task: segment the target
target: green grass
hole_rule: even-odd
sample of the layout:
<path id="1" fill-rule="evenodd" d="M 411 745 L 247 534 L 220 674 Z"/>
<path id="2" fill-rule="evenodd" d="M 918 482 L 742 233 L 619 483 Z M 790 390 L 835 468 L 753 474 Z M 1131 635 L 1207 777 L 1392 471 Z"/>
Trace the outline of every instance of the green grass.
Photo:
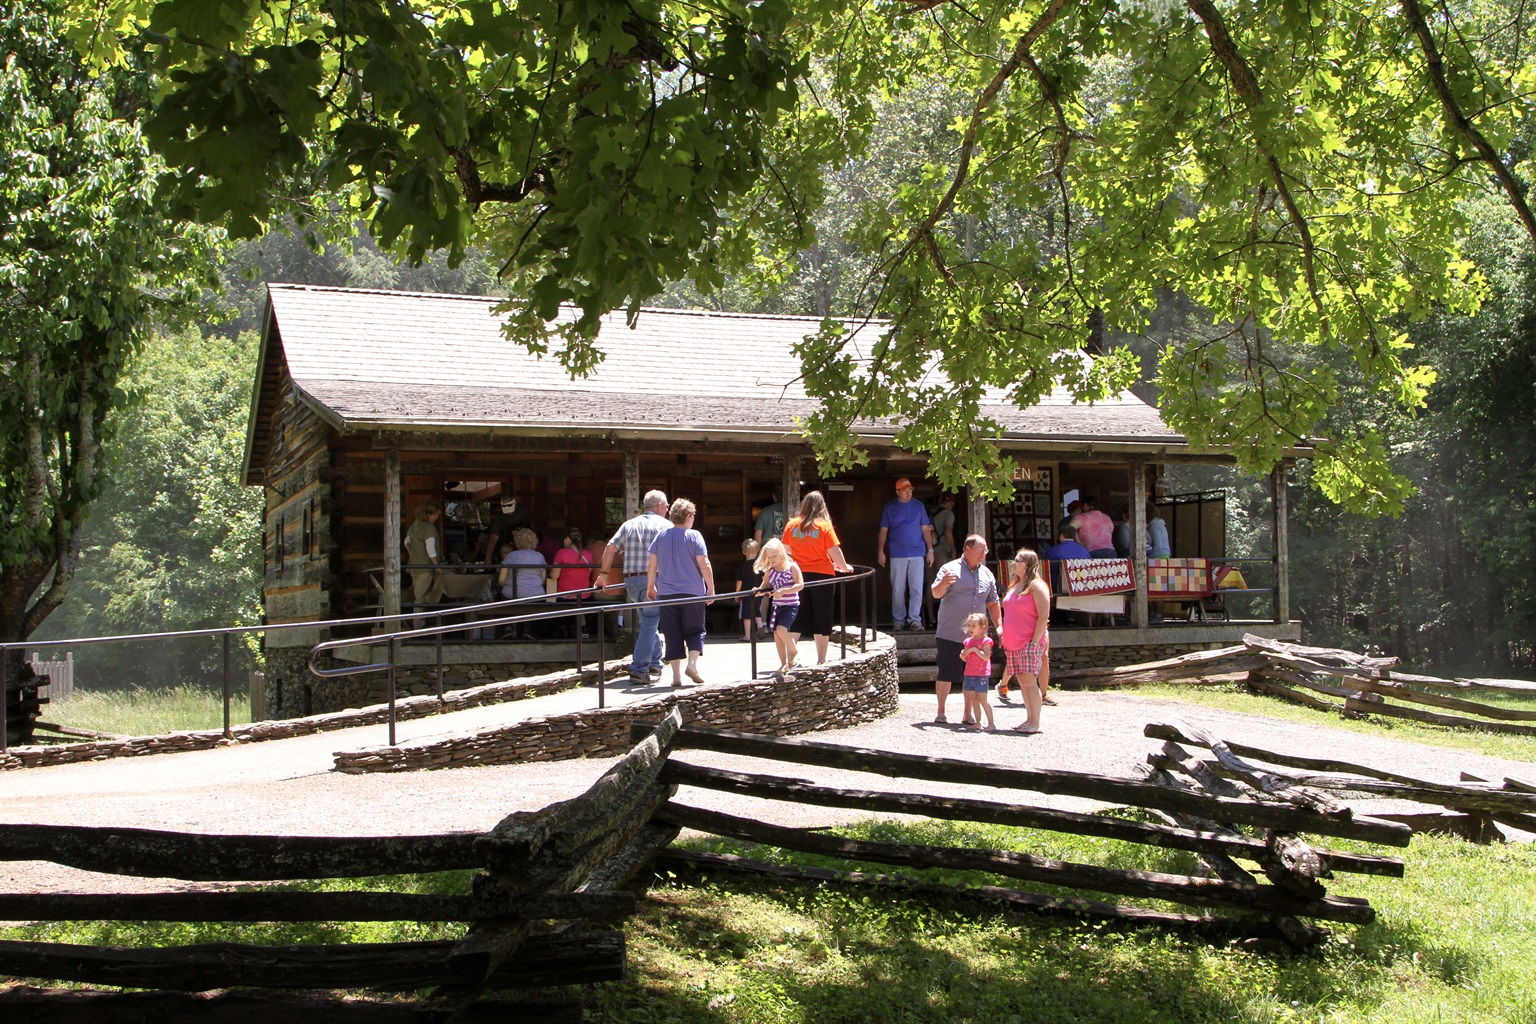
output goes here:
<path id="1" fill-rule="evenodd" d="M 1139 695 L 1165 699 L 1193 705 L 1331 727 L 1429 745 L 1467 750 L 1486 755 L 1524 761 L 1536 761 L 1536 736 L 1519 736 L 1475 729 L 1424 724 L 1377 715 L 1364 719 L 1346 718 L 1338 714 L 1314 710 L 1272 696 L 1249 693 L 1238 684 L 1213 686 L 1148 685 L 1130 691 Z M 1536 698 L 1511 695 L 1477 694 L 1468 698 L 1478 702 L 1512 709 L 1536 711 Z M 1445 714 L 1459 714 L 1452 711 L 1424 706 L 1425 710 Z M 1536 722 L 1522 722 L 1517 724 L 1536 726 Z"/>
<path id="2" fill-rule="evenodd" d="M 219 729 L 223 726 L 222 691 L 188 684 L 179 684 L 171 688 L 77 691 L 67 699 L 43 706 L 41 719 L 56 724 L 127 736 L 148 736 L 180 731 Z M 250 702 L 248 693 L 241 687 L 231 697 L 231 725 L 250 722 Z"/>
<path id="3" fill-rule="evenodd" d="M 1479 847 L 1453 839 L 1418 837 L 1407 852 L 1405 880 L 1341 874 L 1328 884 L 1334 893 L 1368 897 L 1380 915 L 1372 926 L 1338 926 L 1327 944 L 1305 955 L 1272 958 L 1151 928 L 1132 930 L 1004 912 L 963 897 L 920 898 L 724 875 L 694 884 L 668 878 L 655 884 L 627 926 L 630 979 L 590 989 L 588 1020 L 617 1024 L 916 1024 L 1104 1021 L 1112 1024 L 1316 1022 L 1320 1024 L 1465 1022 L 1469 1024 L 1532 1024 L 1536 1014 L 1536 851 L 1527 846 Z M 91 922 L 0 928 L 2 937 L 139 946 L 220 941 L 276 943 L 396 941 L 455 937 L 464 926 L 365 924 L 286 925 L 152 925 Z M 984 825 L 871 822 L 838 830 L 859 837 L 1018 848 L 1096 863 L 1171 869 L 1187 866 L 1186 856 L 1106 841 Z M 394 881 L 412 892 L 467 892 L 468 872 L 333 882 L 327 888 L 381 889 Z M 716 840 L 707 846 L 797 864 L 818 859 Z M 998 882 L 992 876 L 951 872 L 933 876 L 934 881 Z"/>

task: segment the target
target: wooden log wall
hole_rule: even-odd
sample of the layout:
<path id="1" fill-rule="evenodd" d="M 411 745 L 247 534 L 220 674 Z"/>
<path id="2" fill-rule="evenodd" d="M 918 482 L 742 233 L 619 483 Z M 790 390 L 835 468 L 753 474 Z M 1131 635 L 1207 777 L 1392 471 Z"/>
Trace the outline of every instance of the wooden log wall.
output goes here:
<path id="1" fill-rule="evenodd" d="M 296 393 L 285 371 L 280 388 L 281 397 L 270 427 L 270 446 L 264 478 L 265 501 L 263 593 L 267 622 L 273 624 L 327 619 L 332 617 L 332 593 L 337 581 L 328 538 L 333 530 L 332 476 L 332 430 Z M 323 639 L 318 630 L 289 630 L 266 635 L 268 648 L 309 647 Z"/>
<path id="2" fill-rule="evenodd" d="M 172 991 L 145 994 L 53 992 L 22 988 L 0 990 L 0 1017 L 25 1010 L 31 1019 L 65 1020 L 163 1006 L 172 1020 L 233 1021 L 288 1019 L 396 1021 L 404 1004 L 417 1014 L 491 1020 L 477 1003 L 486 990 L 585 984 L 624 977 L 623 932 L 592 925 L 619 922 L 633 912 L 634 898 L 618 890 L 676 835 L 676 828 L 652 822 L 653 813 L 673 792 L 659 776 L 682 716 L 675 710 L 583 795 L 536 812 L 511 814 L 488 833 L 368 837 L 231 836 L 60 826 L 0 825 L 0 859 L 41 859 L 94 871 L 205 881 L 295 880 L 479 868 L 470 894 L 444 896 L 378 892 L 273 891 L 37 894 L 0 892 L 0 918 L 36 920 L 290 921 L 394 920 L 468 923 L 466 934 L 456 941 L 275 946 L 221 943 L 136 949 L 0 940 L 0 975 Z M 244 996 L 233 1000 L 187 996 L 233 986 L 278 989 L 434 990 L 423 1003 L 311 1004 L 312 1015 L 284 1016 L 293 1001 Z M 580 1020 L 579 999 L 556 1003 L 496 1004 L 496 1020 Z M 540 935 L 536 943 L 524 942 L 548 922 L 572 923 Z"/>
<path id="3" fill-rule="evenodd" d="M 864 841 L 712 811 L 672 798 L 655 814 L 655 821 L 767 845 L 860 862 L 982 871 L 1010 878 L 1120 897 L 1162 900 L 1202 909 L 1197 915 L 1126 906 L 1089 897 L 1064 897 L 990 887 L 986 899 L 1138 923 L 1157 923 L 1183 928 L 1196 924 L 1296 946 L 1310 946 L 1327 933 L 1301 919 L 1369 923 L 1375 914 L 1365 900 L 1329 894 L 1319 880 L 1343 871 L 1401 877 L 1403 863 L 1395 858 L 1317 848 L 1299 839 L 1298 833 L 1339 836 L 1405 846 L 1411 831 L 1404 824 L 1356 815 L 1329 794 L 1316 793 L 1235 760 L 1226 767 L 1243 775 L 1247 791 L 1213 775 L 1208 792 L 1189 786 L 1060 771 L 1042 771 L 891 753 L 800 739 L 777 739 L 691 726 L 678 733 L 675 746 L 889 776 L 900 784 L 890 790 L 845 789 L 789 777 L 724 771 L 670 757 L 660 776 L 665 783 L 815 805 L 1003 824 L 1109 838 L 1198 853 L 1217 869 L 1208 877 L 1077 863 L 1021 852 Z M 1091 798 L 1165 814 L 1166 824 L 1111 814 L 1080 814 L 1020 803 L 1013 797 L 996 801 L 939 797 L 913 792 L 918 781 L 941 781 Z M 783 869 L 747 858 L 668 854 L 661 859 L 668 867 L 690 869 L 720 868 L 776 875 Z M 863 870 L 835 871 L 829 877 L 860 884 L 869 878 Z M 1263 879 L 1237 864 L 1235 857 L 1256 863 Z"/>

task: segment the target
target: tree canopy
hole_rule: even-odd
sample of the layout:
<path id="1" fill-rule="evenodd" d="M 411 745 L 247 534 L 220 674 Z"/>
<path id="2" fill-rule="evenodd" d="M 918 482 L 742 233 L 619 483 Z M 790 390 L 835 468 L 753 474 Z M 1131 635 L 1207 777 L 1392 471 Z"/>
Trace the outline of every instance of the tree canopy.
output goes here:
<path id="1" fill-rule="evenodd" d="M 94 74 L 81 64 L 46 5 L 0 0 L 0 39 L 4 40 L 5 68 L 0 80 L 0 362 L 6 385 L 0 389 L 0 639 L 24 639 L 64 600 L 78 563 L 81 526 L 107 477 L 102 448 L 110 433 L 108 413 L 123 398 L 120 383 L 125 366 L 158 320 L 164 321 L 212 279 L 199 274 L 209 251 L 209 232 L 167 221 L 155 205 L 155 183 L 161 168 L 133 123 L 119 112 L 137 101 L 126 73 Z"/>
<path id="2" fill-rule="evenodd" d="M 171 210 L 255 235 L 282 213 L 305 213 L 320 194 L 344 196 L 382 241 L 414 257 L 480 240 L 492 250 L 509 292 L 508 335 L 585 373 L 602 357 L 592 343 L 600 313 L 636 309 L 681 277 L 708 293 L 730 272 L 752 270 L 771 284 L 809 244 L 831 180 L 867 159 L 880 115 L 943 88 L 961 98 L 944 138 L 904 173 L 878 182 L 837 229 L 867 258 L 867 279 L 831 314 L 881 319 L 852 338 L 838 319 L 800 346 L 806 384 L 824 406 L 807 426 L 826 468 L 860 458 L 845 429 L 856 417 L 894 418 L 945 483 L 995 481 L 1004 466 L 977 401 L 992 386 L 1029 405 L 1060 381 L 1086 401 L 1129 384 L 1136 369 L 1128 351 L 1080 358 L 1099 331 L 1141 331 L 1161 294 L 1177 290 L 1193 299 L 1209 324 L 1165 346 L 1157 372 L 1163 416 L 1198 443 L 1229 445 L 1247 469 L 1267 469 L 1346 398 L 1339 360 L 1393 408 L 1419 408 L 1434 373 L 1415 364 L 1405 327 L 1434 311 L 1472 312 L 1486 287 L 1461 248 L 1469 193 L 1497 194 L 1536 235 L 1520 182 L 1515 130 L 1531 105 L 1521 6 L 1482 1 L 1364 0 L 1348 7 L 1311 0 L 898 0 L 891 2 L 504 0 L 98 0 L 80 6 L 75 38 L 104 65 L 146 47 L 164 76 L 147 133 L 181 174 L 162 197 Z M 1366 510 L 1398 510 L 1407 491 L 1376 425 L 1360 422 L 1322 443 L 1314 477 L 1328 496 Z M 582 309 L 575 324 L 547 325 L 563 302 Z"/>

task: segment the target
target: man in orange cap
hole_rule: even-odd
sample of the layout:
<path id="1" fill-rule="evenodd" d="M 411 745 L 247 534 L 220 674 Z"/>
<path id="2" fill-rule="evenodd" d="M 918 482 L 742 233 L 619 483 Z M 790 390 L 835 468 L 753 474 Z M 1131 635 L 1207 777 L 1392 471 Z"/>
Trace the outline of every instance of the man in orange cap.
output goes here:
<path id="1" fill-rule="evenodd" d="M 886 504 L 881 517 L 877 546 L 878 564 L 886 567 L 888 539 L 892 594 L 892 612 L 896 630 L 922 628 L 922 598 L 924 566 L 932 564 L 935 535 L 926 509 L 922 503 L 913 500 L 913 484 L 905 476 L 895 481 L 896 498 Z"/>

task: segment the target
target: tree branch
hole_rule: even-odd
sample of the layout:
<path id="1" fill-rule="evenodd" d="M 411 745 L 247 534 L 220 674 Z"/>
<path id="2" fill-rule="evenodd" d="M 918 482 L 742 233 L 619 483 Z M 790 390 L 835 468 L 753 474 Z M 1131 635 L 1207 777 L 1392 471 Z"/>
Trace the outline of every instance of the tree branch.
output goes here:
<path id="1" fill-rule="evenodd" d="M 1263 103 L 1262 93 L 1257 78 L 1238 49 L 1212 0 L 1187 0 L 1188 6 L 1204 25 L 1213 54 L 1226 70 L 1234 89 L 1250 111 L 1258 109 Z M 1317 281 L 1315 265 L 1315 249 L 1309 224 L 1296 203 L 1278 161 L 1255 134 L 1255 142 L 1268 167 L 1277 193 L 1302 241 L 1303 268 L 1308 289 L 1323 325 L 1326 329 L 1327 320 Z"/>
<path id="2" fill-rule="evenodd" d="M 1512 205 L 1529 235 L 1536 240 L 1536 219 L 1526 201 L 1520 184 L 1492 145 L 1459 106 L 1450 88 L 1442 58 L 1418 0 L 1403 0 L 1402 9 L 1419 42 L 1425 56 L 1427 73 L 1448 119 L 1457 131 L 1477 153 L 1479 159 L 1489 165 L 1492 173 Z"/>

